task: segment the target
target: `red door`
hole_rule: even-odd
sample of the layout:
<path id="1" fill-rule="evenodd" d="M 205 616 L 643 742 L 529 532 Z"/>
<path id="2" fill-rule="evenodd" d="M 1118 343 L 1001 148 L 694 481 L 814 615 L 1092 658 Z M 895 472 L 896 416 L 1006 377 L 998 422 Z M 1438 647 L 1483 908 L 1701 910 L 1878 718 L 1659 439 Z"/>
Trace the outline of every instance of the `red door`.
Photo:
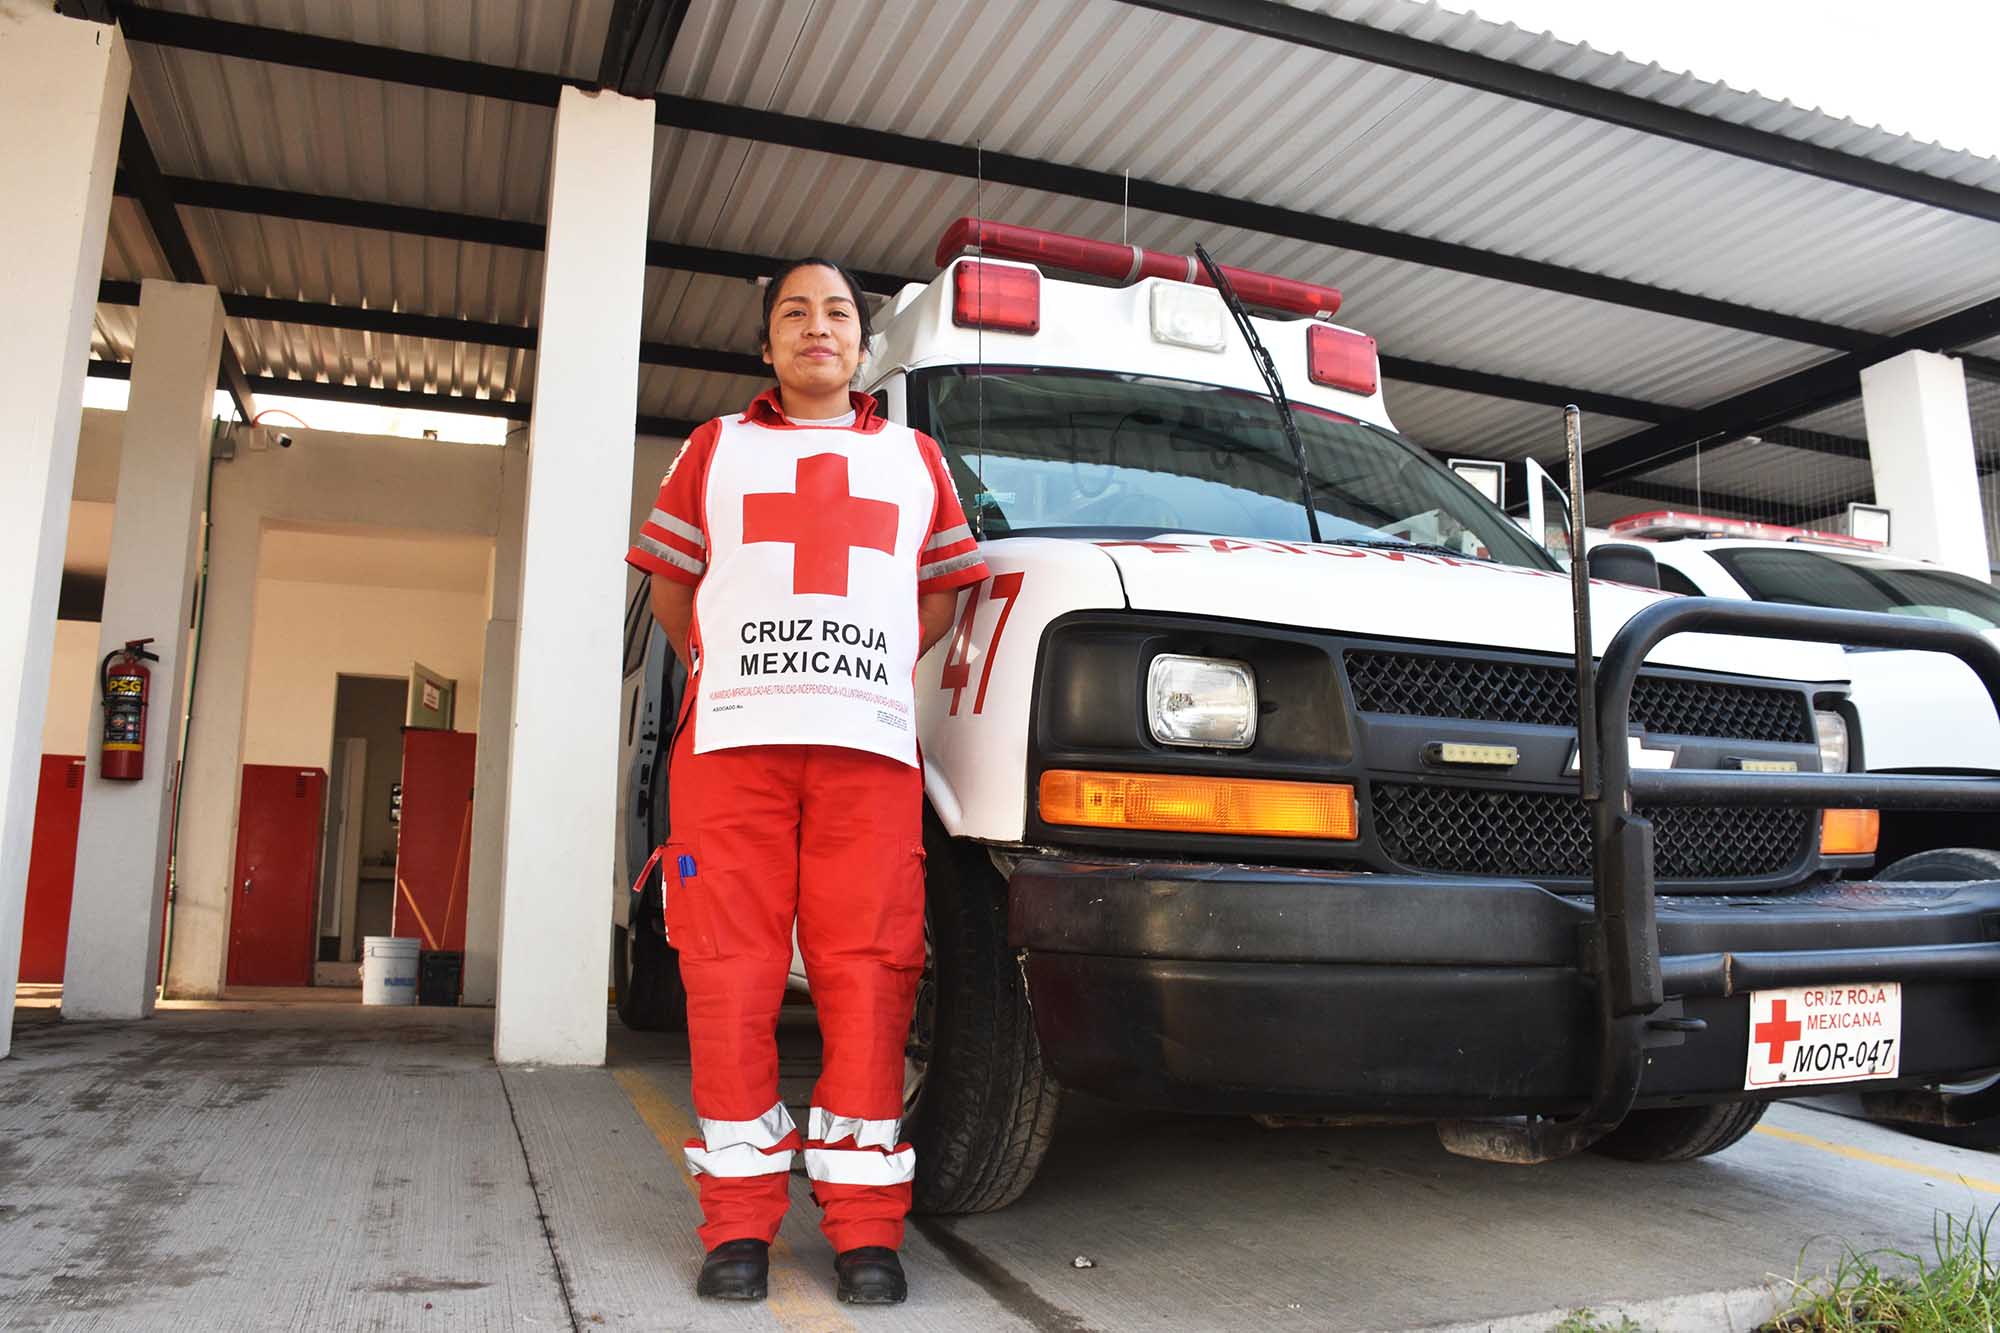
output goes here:
<path id="1" fill-rule="evenodd" d="M 397 837 L 396 888 L 392 932 L 398 937 L 421 939 L 429 949 L 463 950 L 466 927 L 472 797 L 477 739 L 473 733 L 407 728 L 404 737 L 401 811 Z"/>
<path id="2" fill-rule="evenodd" d="M 326 776 L 322 770 L 270 765 L 245 765 L 243 772 L 226 984 L 246 986 L 310 986 L 315 952 L 315 905 L 320 859 Z"/>
<path id="3" fill-rule="evenodd" d="M 70 917 L 85 762 L 82 756 L 43 755 L 31 846 L 19 979 L 24 982 L 58 983 L 62 982 Z"/>

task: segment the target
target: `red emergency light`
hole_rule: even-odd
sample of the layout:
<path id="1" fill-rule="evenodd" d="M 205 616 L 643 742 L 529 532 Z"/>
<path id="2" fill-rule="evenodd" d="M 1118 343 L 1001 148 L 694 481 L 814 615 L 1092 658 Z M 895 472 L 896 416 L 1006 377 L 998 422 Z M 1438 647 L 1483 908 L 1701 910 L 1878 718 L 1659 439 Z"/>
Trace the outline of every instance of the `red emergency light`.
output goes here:
<path id="1" fill-rule="evenodd" d="M 1377 342 L 1373 337 L 1324 325 L 1315 325 L 1308 329 L 1307 348 L 1308 377 L 1315 383 L 1372 397 L 1378 386 Z"/>
<path id="2" fill-rule="evenodd" d="M 955 325 L 1029 334 L 1039 332 L 1039 274 L 1031 269 L 972 260 L 958 266 L 954 276 L 953 318 Z"/>
<path id="3" fill-rule="evenodd" d="M 987 257 L 1035 264 L 1042 267 L 1133 283 L 1149 276 L 1213 287 L 1198 258 L 963 216 L 948 227 L 938 247 L 934 261 L 942 268 L 962 253 L 975 252 Z M 1340 306 L 1341 293 L 1334 288 L 1226 266 L 1219 266 L 1246 305 L 1329 320 Z"/>
<path id="4" fill-rule="evenodd" d="M 1873 540 L 1809 529 L 1678 511 L 1665 510 L 1646 512 L 1615 521 L 1607 526 L 1613 536 L 1647 539 L 1696 535 L 1710 535 L 1762 540 L 1819 543 L 1863 550 L 1881 549 L 1884 544 Z"/>

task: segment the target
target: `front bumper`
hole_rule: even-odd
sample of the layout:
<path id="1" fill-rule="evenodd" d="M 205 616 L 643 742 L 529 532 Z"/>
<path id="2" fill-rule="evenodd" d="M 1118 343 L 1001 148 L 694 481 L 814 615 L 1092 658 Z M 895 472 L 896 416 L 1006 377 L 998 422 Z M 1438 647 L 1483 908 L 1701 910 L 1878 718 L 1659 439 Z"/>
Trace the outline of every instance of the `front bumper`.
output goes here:
<path id="1" fill-rule="evenodd" d="M 1010 941 L 1022 954 L 1044 1057 L 1063 1084 L 1123 1102 L 1210 1111 L 1454 1117 L 1571 1112 L 1590 1097 L 1599 1030 L 1591 980 L 1592 902 L 1516 880 L 1393 876 L 1206 864 L 1035 859 L 1019 862 L 1009 879 Z M 1863 1087 L 1922 1086 L 2000 1066 L 2000 884 L 1836 884 L 1754 896 L 1663 896 L 1657 899 L 1661 961 L 1671 999 L 1663 1016 L 1704 1020 L 1704 1031 L 1653 1033 L 1637 1104 L 1654 1106 L 1742 1095 L 1749 1029 L 1747 988 L 1872 977 L 1904 983 L 1902 1079 Z"/>

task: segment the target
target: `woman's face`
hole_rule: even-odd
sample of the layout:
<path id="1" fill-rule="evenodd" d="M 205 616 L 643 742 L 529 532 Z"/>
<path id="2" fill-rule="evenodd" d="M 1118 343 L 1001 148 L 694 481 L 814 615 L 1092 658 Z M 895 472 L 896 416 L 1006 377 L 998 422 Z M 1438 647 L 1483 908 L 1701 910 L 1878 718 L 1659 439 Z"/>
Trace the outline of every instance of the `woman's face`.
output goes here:
<path id="1" fill-rule="evenodd" d="M 843 391 L 856 374 L 861 354 L 858 312 L 846 283 L 834 270 L 821 266 L 808 266 L 793 271 L 785 279 L 771 313 L 763 359 L 772 366 L 781 387 L 815 395 Z"/>

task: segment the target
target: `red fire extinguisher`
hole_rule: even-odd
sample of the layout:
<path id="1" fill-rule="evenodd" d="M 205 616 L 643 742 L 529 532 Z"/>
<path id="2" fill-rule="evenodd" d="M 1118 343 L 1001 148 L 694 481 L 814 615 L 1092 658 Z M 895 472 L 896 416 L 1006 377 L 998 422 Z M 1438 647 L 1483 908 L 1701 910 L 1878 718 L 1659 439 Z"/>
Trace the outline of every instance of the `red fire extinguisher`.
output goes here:
<path id="1" fill-rule="evenodd" d="M 100 667 L 104 721 L 102 748 L 101 776 L 108 780 L 139 780 L 143 774 L 150 673 L 144 662 L 158 662 L 161 658 L 147 650 L 152 638 L 126 642 L 123 648 L 107 655 Z"/>

